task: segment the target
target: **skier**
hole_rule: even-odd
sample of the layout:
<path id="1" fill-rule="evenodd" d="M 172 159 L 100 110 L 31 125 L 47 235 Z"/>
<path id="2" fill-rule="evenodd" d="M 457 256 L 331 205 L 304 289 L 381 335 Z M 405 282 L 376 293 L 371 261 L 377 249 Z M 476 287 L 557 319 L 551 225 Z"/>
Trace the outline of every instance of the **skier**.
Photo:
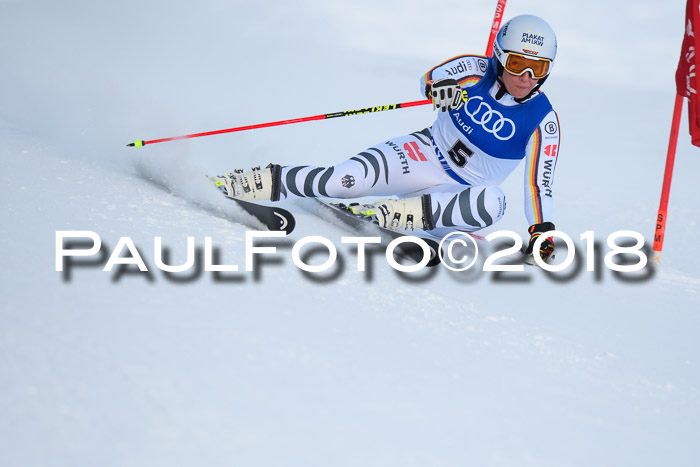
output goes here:
<path id="1" fill-rule="evenodd" d="M 506 206 L 505 196 L 499 185 L 525 158 L 525 214 L 529 224 L 530 241 L 524 253 L 532 254 L 534 242 L 543 233 L 555 229 L 552 222 L 553 178 L 559 147 L 559 123 L 557 114 L 540 88 L 550 74 L 557 48 L 555 33 L 543 19 L 530 15 L 521 15 L 510 20 L 500 29 L 493 46 L 493 56 L 464 55 L 453 58 L 429 70 L 421 79 L 421 92 L 439 111 L 436 120 L 431 127 L 380 143 L 339 164 L 329 167 L 270 165 L 247 172 L 241 170 L 211 178 L 227 196 L 247 200 L 277 200 L 310 197 L 355 198 L 365 196 L 399 196 L 399 199 L 380 199 L 357 210 L 364 214 L 376 214 L 379 225 L 389 228 L 421 229 L 439 234 L 446 229 L 473 232 L 494 224 L 503 216 Z M 551 236 L 543 241 L 539 254 L 546 261 L 555 249 Z"/>

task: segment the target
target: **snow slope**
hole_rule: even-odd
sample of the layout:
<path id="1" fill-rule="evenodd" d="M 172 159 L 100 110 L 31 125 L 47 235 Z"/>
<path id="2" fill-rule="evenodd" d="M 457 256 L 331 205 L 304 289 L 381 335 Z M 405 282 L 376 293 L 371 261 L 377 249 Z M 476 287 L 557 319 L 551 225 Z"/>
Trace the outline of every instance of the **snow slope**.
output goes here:
<path id="1" fill-rule="evenodd" d="M 314 216 L 312 203 L 287 203 L 297 217 L 297 229 L 256 272 L 245 272 L 245 236 L 255 223 L 211 189 L 202 175 L 268 162 L 329 165 L 386 138 L 429 126 L 434 113 L 425 107 L 127 149 L 126 142 L 418 99 L 417 80 L 427 68 L 461 52 L 483 52 L 495 2 L 447 2 L 444 8 L 455 13 L 436 21 L 423 2 L 222 2 L 52 2 L 8 0 L 0 3 L 0 82 L 4 91 L 0 108 L 0 241 L 2 256 L 0 312 L 0 465 L 274 465 L 695 466 L 700 460 L 696 440 L 700 424 L 698 316 L 700 280 L 696 173 L 700 173 L 700 158 L 682 126 L 662 266 L 628 280 L 602 267 L 595 274 L 579 269 L 552 276 L 531 267 L 521 274 L 451 273 L 443 268 L 402 276 L 376 256 L 367 272 L 359 272 L 351 249 L 339 243 L 344 231 Z M 562 119 L 562 149 L 556 176 L 556 226 L 574 238 L 591 229 L 600 242 L 617 230 L 635 230 L 652 240 L 674 95 L 673 80 L 683 29 L 684 5 L 652 2 L 512 2 L 506 7 L 506 17 L 527 12 L 544 16 L 558 32 L 560 55 L 546 90 Z M 109 255 L 121 237 L 131 237 L 151 272 L 145 275 L 133 268 L 102 272 L 106 257 L 63 273 L 55 271 L 55 235 L 59 230 L 89 230 L 98 233 Z M 222 263 L 240 265 L 240 272 L 216 275 L 201 270 L 170 276 L 155 268 L 154 237 L 160 236 L 173 264 L 184 263 L 186 238 L 194 236 L 199 253 L 210 236 Z M 292 264 L 291 245 L 307 235 L 321 235 L 337 243 L 343 265 L 334 271 L 309 276 Z M 525 233 L 519 169 L 504 185 L 510 209 L 496 228 Z"/>

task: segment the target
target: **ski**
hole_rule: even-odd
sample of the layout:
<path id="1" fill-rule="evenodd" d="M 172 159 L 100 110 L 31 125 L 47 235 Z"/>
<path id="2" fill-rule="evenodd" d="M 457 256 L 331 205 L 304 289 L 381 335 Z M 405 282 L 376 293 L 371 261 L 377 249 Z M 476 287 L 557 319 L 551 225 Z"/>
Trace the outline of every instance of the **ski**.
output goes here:
<path id="1" fill-rule="evenodd" d="M 368 217 L 357 215 L 351 211 L 345 204 L 339 203 L 330 203 L 314 198 L 322 208 L 324 212 L 329 213 L 345 227 L 356 233 L 371 236 L 379 236 L 382 240 L 381 244 L 385 246 L 395 239 L 411 235 L 400 231 L 395 231 L 381 227 L 374 221 Z M 418 263 L 423 259 L 424 252 L 418 244 L 411 242 L 405 242 L 398 245 L 395 251 L 401 256 L 409 259 Z M 426 266 L 432 267 L 440 263 L 440 258 L 438 254 L 439 245 L 435 240 L 427 238 L 419 237 L 427 243 L 431 251 L 430 259 Z"/>
<path id="2" fill-rule="evenodd" d="M 258 204 L 257 202 L 241 200 L 231 196 L 225 186 L 229 186 L 230 180 L 226 177 L 217 176 L 208 178 L 228 199 L 238 204 L 239 207 L 265 225 L 266 228 L 271 231 L 283 231 L 289 234 L 295 229 L 295 220 L 292 214 L 288 211 L 279 207 L 266 204 Z M 259 170 L 259 166 L 253 170 Z"/>
<path id="3" fill-rule="evenodd" d="M 229 200 L 236 203 L 238 207 L 261 223 L 267 229 L 271 231 L 283 231 L 289 234 L 294 230 L 296 224 L 294 216 L 287 210 L 275 206 L 271 206 L 225 197 Z M 167 177 L 153 175 L 150 171 L 143 167 L 138 167 L 137 176 L 146 182 L 175 196 L 183 198 L 183 196 L 174 191 L 167 182 Z M 210 213 L 219 217 L 223 217 L 231 221 L 240 222 L 240 218 L 229 215 L 231 213 L 223 213 L 221 209 L 192 199 L 184 198 L 189 202 Z M 215 187 L 219 193 L 222 191 Z"/>
<path id="4" fill-rule="evenodd" d="M 247 201 L 240 200 L 232 198 L 227 198 L 235 203 L 246 212 L 261 222 L 269 231 L 283 231 L 289 234 L 294 230 L 296 223 L 294 216 L 287 210 L 274 206 L 270 206 Z"/>

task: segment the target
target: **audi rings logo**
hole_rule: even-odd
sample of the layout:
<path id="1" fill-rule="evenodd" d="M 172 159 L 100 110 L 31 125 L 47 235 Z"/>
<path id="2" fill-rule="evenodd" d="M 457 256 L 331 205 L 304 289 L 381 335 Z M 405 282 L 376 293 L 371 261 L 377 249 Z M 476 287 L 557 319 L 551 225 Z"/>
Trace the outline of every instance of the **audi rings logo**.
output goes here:
<path id="1" fill-rule="evenodd" d="M 498 139 L 502 141 L 509 140 L 514 136 L 516 129 L 514 122 L 510 119 L 505 117 L 499 112 L 492 109 L 488 103 L 484 102 L 482 96 L 474 96 L 468 100 L 465 106 L 465 111 L 474 123 L 482 127 L 487 132 L 492 134 Z M 473 103 L 478 100 L 478 106 L 475 110 Z"/>

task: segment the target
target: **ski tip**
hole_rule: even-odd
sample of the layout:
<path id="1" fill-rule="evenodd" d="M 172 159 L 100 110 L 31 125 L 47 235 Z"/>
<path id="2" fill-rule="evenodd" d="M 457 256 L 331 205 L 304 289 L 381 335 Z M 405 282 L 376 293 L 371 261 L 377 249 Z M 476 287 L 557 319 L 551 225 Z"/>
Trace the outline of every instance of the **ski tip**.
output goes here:
<path id="1" fill-rule="evenodd" d="M 135 140 L 135 141 L 126 145 L 128 147 L 136 147 L 138 148 L 144 146 L 145 142 L 142 140 Z"/>

